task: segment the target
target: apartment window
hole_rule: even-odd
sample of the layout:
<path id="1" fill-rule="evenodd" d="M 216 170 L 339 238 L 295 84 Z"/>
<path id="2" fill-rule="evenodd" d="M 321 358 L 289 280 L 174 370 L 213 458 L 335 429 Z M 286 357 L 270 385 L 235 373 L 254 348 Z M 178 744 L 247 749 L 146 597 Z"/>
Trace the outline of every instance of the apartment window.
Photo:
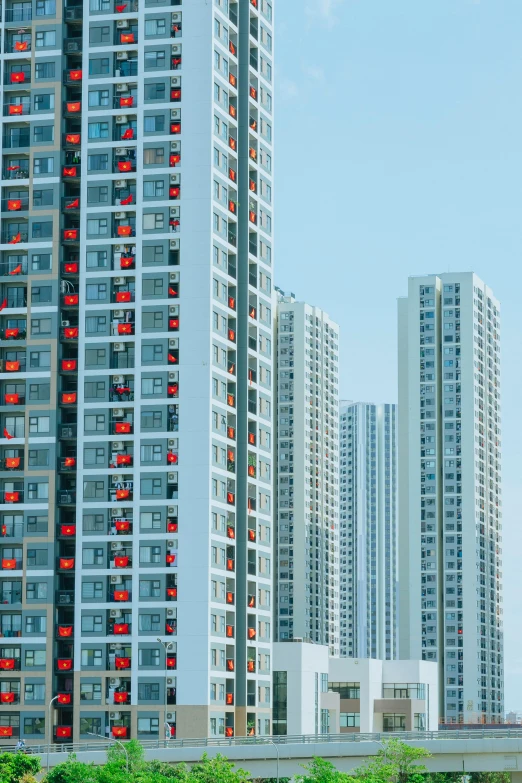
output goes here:
<path id="1" fill-rule="evenodd" d="M 139 593 L 140 597 L 145 598 L 161 598 L 161 584 L 159 580 L 140 580 L 139 585 Z"/>
<path id="2" fill-rule="evenodd" d="M 163 383 L 162 378 L 142 378 L 141 385 L 142 395 L 150 396 L 151 395 L 161 395 L 163 392 Z M 143 316 L 147 315 L 144 312 Z"/>
<path id="3" fill-rule="evenodd" d="M 104 586 L 103 582 L 99 581 L 100 582 L 86 582 L 82 583 L 82 598 L 94 600 L 97 599 L 102 599 L 104 596 Z"/>
<path id="4" fill-rule="evenodd" d="M 47 94 L 39 94 L 34 96 L 34 107 L 35 111 L 50 111 L 54 109 L 55 102 L 54 99 L 54 93 Z"/>
<path id="5" fill-rule="evenodd" d="M 144 181 L 144 197 L 153 198 L 160 198 L 164 196 L 164 180 L 157 180 L 155 181 Z M 155 150 L 146 150 L 145 154 L 148 152 L 152 152 Z"/>
<path id="6" fill-rule="evenodd" d="M 80 719 L 80 735 L 88 734 L 95 734 L 99 735 L 102 729 L 101 726 L 101 718 L 95 717 L 84 717 Z M 97 699 L 101 698 L 100 696 L 96 696 Z"/>
<path id="7" fill-rule="evenodd" d="M 162 278 L 144 278 L 142 282 L 143 290 L 143 296 L 148 297 L 156 296 L 157 297 L 163 295 L 164 283 Z"/>
<path id="8" fill-rule="evenodd" d="M 160 631 L 161 627 L 161 623 L 160 614 L 139 614 L 139 630 L 149 632 L 156 632 Z"/>
<path id="9" fill-rule="evenodd" d="M 159 731 L 159 718 L 138 718 L 137 726 L 138 728 L 138 734 L 158 735 Z"/>
<path id="10" fill-rule="evenodd" d="M 138 654 L 138 666 L 153 666 L 158 667 L 160 664 L 160 654 L 159 650 L 155 649 L 139 649 Z"/>
<path id="11" fill-rule="evenodd" d="M 144 55 L 145 70 L 149 69 L 158 68 L 165 69 L 165 50 L 157 50 L 155 51 L 146 51 Z"/>
<path id="12" fill-rule="evenodd" d="M 105 217 L 100 219 L 87 219 L 87 233 L 91 235 L 108 235 L 108 221 Z"/>
<path id="13" fill-rule="evenodd" d="M 159 701 L 159 683 L 138 683 L 138 701 Z"/>
<path id="14" fill-rule="evenodd" d="M 83 516 L 83 528 L 84 532 L 104 532 L 106 528 L 103 514 L 88 514 Z"/>
<path id="15" fill-rule="evenodd" d="M 164 227 L 164 214 L 162 213 L 143 214 L 143 230 L 162 230 Z"/>
<path id="16" fill-rule="evenodd" d="M 55 0 L 36 0 L 36 16 L 51 16 L 56 14 L 56 5 Z"/>
<path id="17" fill-rule="evenodd" d="M 49 464 L 49 449 L 30 449 L 28 455 L 28 463 L 29 467 L 47 467 Z"/>
<path id="18" fill-rule="evenodd" d="M 25 650 L 25 666 L 29 668 L 30 667 L 41 667 L 45 666 L 46 662 L 46 650 Z"/>
<path id="19" fill-rule="evenodd" d="M 45 239 L 52 238 L 52 230 L 53 226 L 52 221 L 48 221 L 44 222 L 32 223 L 32 239 Z"/>
<path id="20" fill-rule="evenodd" d="M 88 155 L 87 164 L 88 171 L 108 171 L 108 154 L 92 154 Z"/>
<path id="21" fill-rule="evenodd" d="M 36 416 L 32 417 L 29 417 L 29 432 L 33 434 L 41 434 L 50 432 L 50 417 L 46 416 Z"/>
<path id="22" fill-rule="evenodd" d="M 25 621 L 25 630 L 27 634 L 45 633 L 47 620 L 46 616 L 26 616 Z"/>
<path id="23" fill-rule="evenodd" d="M 360 699 L 360 683 L 356 682 L 330 682 L 327 689 L 331 692 L 338 693 L 341 699 Z"/>
<path id="24" fill-rule="evenodd" d="M 96 300 L 105 300 L 107 297 L 107 283 L 101 283 L 97 284 L 86 284 L 86 299 L 91 301 Z"/>
<path id="25" fill-rule="evenodd" d="M 99 447 L 87 448 L 87 446 L 84 450 L 84 466 L 100 465 L 104 465 L 105 461 L 105 451 L 103 447 Z"/>
<path id="26" fill-rule="evenodd" d="M 141 496 L 151 496 L 155 495 L 158 496 L 162 494 L 162 483 L 160 478 L 141 478 Z"/>
<path id="27" fill-rule="evenodd" d="M 144 89 L 145 100 L 165 100 L 166 94 L 166 85 L 162 82 L 157 83 L 153 83 L 145 84 Z"/>
<path id="28" fill-rule="evenodd" d="M 37 207 L 44 206 L 53 206 L 53 189 L 46 189 L 44 190 L 33 190 L 33 206 Z M 33 262 L 35 257 L 33 256 Z"/>
<path id="29" fill-rule="evenodd" d="M 140 517 L 140 526 L 142 530 L 160 530 L 162 527 L 162 523 L 161 512 L 141 512 Z"/>
<path id="30" fill-rule="evenodd" d="M 47 79 L 51 79 L 55 78 L 55 62 L 40 62 L 42 63 L 35 62 L 35 79 L 40 80 Z"/>
<path id="31" fill-rule="evenodd" d="M 85 318 L 86 330 L 86 334 L 92 334 L 101 332 L 101 333 L 105 332 L 107 324 L 107 316 L 89 316 Z"/>
<path id="32" fill-rule="evenodd" d="M 141 423 L 142 429 L 162 429 L 162 415 L 161 411 L 142 411 L 141 416 Z"/>
<path id="33" fill-rule="evenodd" d="M 31 335 L 46 335 L 51 333 L 51 318 L 42 318 L 40 319 L 31 319 Z"/>
<path id="34" fill-rule="evenodd" d="M 90 107 L 109 106 L 109 90 L 95 90 L 89 92 L 88 97 L 88 104 Z"/>
<path id="35" fill-rule="evenodd" d="M 88 683 L 80 682 L 80 701 L 92 701 L 101 700 L 101 684 L 95 683 Z"/>
<path id="36" fill-rule="evenodd" d="M 164 131 L 165 125 L 165 119 L 163 115 L 154 115 L 150 116 L 144 116 L 144 132 L 160 132 Z"/>
<path id="37" fill-rule="evenodd" d="M 159 19 L 146 19 L 145 24 L 145 36 L 155 36 L 162 37 L 166 35 L 166 20 L 163 18 Z"/>
<path id="38" fill-rule="evenodd" d="M 101 349 L 85 349 L 85 363 L 86 367 L 90 367 L 103 366 L 105 363 L 106 351 L 105 347 Z"/>
<path id="39" fill-rule="evenodd" d="M 101 615 L 96 616 L 82 616 L 81 621 L 81 628 L 82 632 L 90 633 L 94 633 L 96 632 L 101 633 L 103 629 L 103 619 Z"/>
<path id="40" fill-rule="evenodd" d="M 56 46 L 56 31 L 45 31 L 43 32 L 36 32 L 35 37 L 35 44 L 37 48 Z"/>
<path id="41" fill-rule="evenodd" d="M 35 175 L 44 174 L 50 174 L 54 172 L 54 157 L 42 157 L 40 158 L 34 158 L 33 163 L 33 172 Z"/>
<path id="42" fill-rule="evenodd" d="M 88 251 L 86 255 L 86 262 L 87 268 L 102 268 L 107 267 L 108 263 L 108 256 L 107 251 Z M 88 201 L 89 199 L 89 189 L 88 187 Z"/>
<path id="43" fill-rule="evenodd" d="M 97 58 L 89 60 L 89 74 L 94 75 L 109 74 L 109 58 Z"/>
<path id="44" fill-rule="evenodd" d="M 103 431 L 105 427 L 105 418 L 104 414 L 90 414 L 84 416 L 84 430 L 87 434 L 87 432 Z"/>
<path id="45" fill-rule="evenodd" d="M 109 126 L 108 122 L 93 122 L 88 124 L 88 139 L 107 139 L 109 136 Z M 90 189 L 88 187 L 88 192 Z"/>
<path id="46" fill-rule="evenodd" d="M 102 26 L 90 27 L 89 34 L 89 42 L 93 44 L 97 43 L 110 42 L 110 35 L 111 29 L 109 25 L 104 25 Z M 91 0 L 91 10 L 109 10 L 109 3 L 105 0 Z M 93 3 L 95 5 L 106 5 L 106 8 L 92 8 Z"/>
<path id="47" fill-rule="evenodd" d="M 103 565 L 105 560 L 104 556 L 104 552 L 103 548 L 84 548 L 82 552 L 82 561 L 83 565 Z M 99 482 L 84 482 L 87 483 L 91 483 L 95 484 Z"/>
<path id="48" fill-rule="evenodd" d="M 24 719 L 23 730 L 25 735 L 36 736 L 43 736 L 45 733 L 45 717 L 37 718 L 39 717 L 25 717 Z"/>
<path id="49" fill-rule="evenodd" d="M 165 161 L 165 152 L 163 147 L 158 147 L 156 148 L 148 148 L 144 149 L 144 165 L 162 165 Z M 150 183 L 144 182 L 144 196 L 156 194 L 147 194 L 147 187 Z"/>
<path id="50" fill-rule="evenodd" d="M 26 596 L 27 600 L 43 600 L 47 599 L 48 591 L 48 586 L 46 582 L 28 582 L 26 585 Z"/>
<path id="51" fill-rule="evenodd" d="M 162 449 L 161 445 L 148 445 L 146 446 L 141 446 L 140 451 L 141 463 L 162 462 Z"/>
<path id="52" fill-rule="evenodd" d="M 162 245 L 157 246 L 144 246 L 142 249 L 143 258 L 143 262 L 149 264 L 164 264 L 164 249 Z"/>
<path id="53" fill-rule="evenodd" d="M 102 666 L 103 658 L 103 653 L 102 649 L 83 649 L 81 652 L 81 665 L 84 666 L 94 667 L 98 667 Z"/>
<path id="54" fill-rule="evenodd" d="M 48 520 L 47 516 L 29 516 L 27 519 L 27 531 L 33 533 L 39 532 L 42 533 L 47 533 L 48 529 Z"/>
<path id="55" fill-rule="evenodd" d="M 24 691 L 24 702 L 43 702 L 45 699 L 45 684 L 30 683 L 26 683 Z"/>
<path id="56" fill-rule="evenodd" d="M 29 351 L 29 366 L 32 368 L 46 368 L 50 367 L 50 351 Z"/>

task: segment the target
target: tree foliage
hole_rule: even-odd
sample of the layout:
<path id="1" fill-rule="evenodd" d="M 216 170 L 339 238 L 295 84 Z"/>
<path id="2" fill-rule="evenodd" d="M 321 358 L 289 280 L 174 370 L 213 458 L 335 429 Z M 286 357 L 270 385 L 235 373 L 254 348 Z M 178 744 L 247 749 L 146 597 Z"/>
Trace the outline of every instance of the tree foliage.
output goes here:
<path id="1" fill-rule="evenodd" d="M 367 783 L 385 781 L 389 783 L 423 783 L 427 768 L 420 761 L 431 756 L 427 750 L 409 745 L 397 739 L 393 738 L 383 743 L 377 755 L 367 760 L 365 764 L 352 772 L 352 776 Z"/>
<path id="2" fill-rule="evenodd" d="M 0 783 L 21 783 L 22 780 L 33 778 L 40 770 L 41 766 L 39 758 L 21 753 L 9 753 L 0 753 Z"/>
<path id="3" fill-rule="evenodd" d="M 314 757 L 311 763 L 303 766 L 307 774 L 295 776 L 295 780 L 299 783 L 351 783 L 353 779 L 351 775 L 338 771 L 332 763 L 319 757 Z"/>

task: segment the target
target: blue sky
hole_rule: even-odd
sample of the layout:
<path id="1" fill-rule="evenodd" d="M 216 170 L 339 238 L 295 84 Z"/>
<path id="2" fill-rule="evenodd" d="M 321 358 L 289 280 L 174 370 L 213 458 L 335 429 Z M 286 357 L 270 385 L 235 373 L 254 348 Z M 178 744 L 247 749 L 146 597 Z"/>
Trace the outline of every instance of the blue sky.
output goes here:
<path id="1" fill-rule="evenodd" d="M 325 309 L 341 326 L 341 393 L 344 398 L 384 401 L 396 401 L 396 298 L 406 293 L 408 275 L 472 269 L 491 286 L 502 305 L 503 460 L 504 490 L 504 611 L 506 658 L 506 708 L 522 710 L 522 568 L 522 497 L 520 473 L 522 466 L 522 350 L 521 194 L 522 172 L 522 2 L 515 0 L 277 0 L 276 7 L 276 191 L 277 285 Z"/>

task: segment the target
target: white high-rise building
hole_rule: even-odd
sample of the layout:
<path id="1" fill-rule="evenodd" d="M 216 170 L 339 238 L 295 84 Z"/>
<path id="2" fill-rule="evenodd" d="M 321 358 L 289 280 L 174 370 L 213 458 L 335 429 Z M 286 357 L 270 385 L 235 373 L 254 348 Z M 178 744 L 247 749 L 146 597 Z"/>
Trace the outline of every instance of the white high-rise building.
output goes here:
<path id="1" fill-rule="evenodd" d="M 397 531 L 397 405 L 343 402 L 340 409 L 340 647 L 342 656 L 361 658 L 392 659 L 397 658 Z"/>
<path id="2" fill-rule="evenodd" d="M 51 741 L 92 740 L 91 732 L 120 739 L 271 734 L 272 545 L 272 157 L 273 33 L 271 0 L 37 0 L 33 3 L 8 0 L 1 9 L 3 94 L 0 292 L 0 461 L 0 742 L 46 737 L 47 705 L 53 698 Z"/>
<path id="3" fill-rule="evenodd" d="M 500 357 L 499 304 L 491 290 L 474 273 L 446 274 L 409 278 L 408 297 L 399 300 L 399 424 L 400 540 L 399 555 L 400 601 L 400 658 L 415 657 L 438 661 L 440 673 L 440 717 L 449 722 L 502 722 L 504 709 L 503 687 L 502 550 Z"/>
<path id="4" fill-rule="evenodd" d="M 339 654 L 339 449 L 338 436 L 339 394 L 338 390 L 339 328 L 322 310 L 279 292 L 277 315 L 277 530 L 276 554 L 277 582 L 276 620 L 278 639 L 305 638 L 327 646 L 333 655 Z"/>

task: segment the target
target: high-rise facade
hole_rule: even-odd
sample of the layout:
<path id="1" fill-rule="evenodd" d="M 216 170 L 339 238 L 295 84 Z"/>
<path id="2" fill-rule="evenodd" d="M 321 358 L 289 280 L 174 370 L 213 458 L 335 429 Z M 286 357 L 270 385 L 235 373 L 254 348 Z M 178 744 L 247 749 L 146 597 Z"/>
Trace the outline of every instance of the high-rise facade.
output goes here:
<path id="1" fill-rule="evenodd" d="M 322 310 L 279 292 L 277 311 L 277 526 L 276 559 L 277 579 L 276 618 L 278 639 L 306 638 L 328 646 L 332 654 L 339 654 L 339 448 L 338 437 L 339 393 L 338 389 L 339 327 Z"/>
<path id="2" fill-rule="evenodd" d="M 397 658 L 397 513 L 398 509 L 397 482 L 397 405 L 342 402 L 340 408 L 340 648 L 342 656 L 362 658 L 393 659 Z"/>
<path id="3" fill-rule="evenodd" d="M 500 383 L 500 307 L 491 290 L 474 273 L 445 274 L 409 278 L 408 297 L 399 300 L 399 420 L 400 544 L 399 553 L 400 599 L 400 657 L 417 656 L 440 663 L 440 717 L 449 722 L 503 721 L 502 538 Z"/>
<path id="4" fill-rule="evenodd" d="M 267 0 L 126 0 L 38 0 L 3 4 L 1 17 L 3 74 L 0 323 L 1 466 L 0 481 L 0 739 L 79 741 L 93 733 L 120 738 L 262 734 L 271 732 L 272 494 L 271 486 L 272 306 L 272 3 Z M 52 726 L 45 725 L 51 700 Z"/>

